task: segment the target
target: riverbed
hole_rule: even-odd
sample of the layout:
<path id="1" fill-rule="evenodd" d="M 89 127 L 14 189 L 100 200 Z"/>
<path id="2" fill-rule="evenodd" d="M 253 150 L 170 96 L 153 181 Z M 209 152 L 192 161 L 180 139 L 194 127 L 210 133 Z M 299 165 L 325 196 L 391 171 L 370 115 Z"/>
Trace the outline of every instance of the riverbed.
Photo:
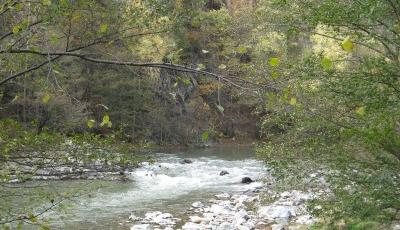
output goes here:
<path id="1" fill-rule="evenodd" d="M 139 168 L 128 174 L 130 181 L 126 182 L 108 181 L 102 181 L 102 187 L 92 192 L 90 199 L 86 196 L 78 199 L 72 207 L 67 208 L 65 212 L 50 212 L 45 216 L 51 219 L 52 229 L 128 229 L 132 224 L 127 221 L 131 214 L 141 216 L 150 211 L 158 211 L 170 213 L 177 217 L 185 218 L 186 212 L 194 201 L 207 201 L 215 195 L 222 192 L 237 193 L 248 190 L 259 183 L 241 184 L 241 178 L 248 177 L 258 181 L 263 178 L 267 172 L 263 163 L 255 158 L 254 151 L 251 147 L 221 147 L 219 148 L 175 150 L 160 150 L 153 153 L 156 163 L 145 163 Z M 58 189 L 83 186 L 88 182 L 78 181 L 56 181 L 50 183 Z M 224 170 L 230 173 L 222 176 L 219 173 Z M 192 163 L 184 163 L 184 159 Z"/>

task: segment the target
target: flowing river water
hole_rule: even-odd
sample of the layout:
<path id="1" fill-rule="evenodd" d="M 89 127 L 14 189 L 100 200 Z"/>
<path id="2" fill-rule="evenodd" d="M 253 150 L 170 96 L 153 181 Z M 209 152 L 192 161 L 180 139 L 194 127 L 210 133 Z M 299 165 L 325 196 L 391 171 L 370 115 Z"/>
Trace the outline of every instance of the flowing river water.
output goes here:
<path id="1" fill-rule="evenodd" d="M 53 229 L 128 229 L 133 224 L 127 222 L 129 216 L 132 212 L 137 216 L 141 216 L 150 211 L 158 211 L 171 213 L 176 217 L 185 218 L 185 213 L 194 201 L 201 201 L 205 202 L 220 192 L 237 193 L 244 191 L 260 183 L 244 184 L 240 183 L 242 177 L 248 176 L 253 179 L 261 179 L 267 172 L 263 163 L 255 158 L 254 149 L 247 147 L 225 147 L 216 148 L 160 151 L 154 154 L 156 162 L 152 164 L 145 164 L 130 174 L 132 181 L 126 182 L 111 181 L 107 182 L 102 182 L 104 186 L 94 192 L 90 198 L 86 197 L 79 198 L 73 206 L 66 209 L 66 212 L 52 212 L 45 215 L 53 219 L 51 223 Z M 82 186 L 83 181 L 60 181 L 52 183 L 58 189 Z M 182 159 L 188 159 L 193 162 L 189 164 L 182 164 Z M 219 175 L 223 169 L 230 173 L 223 176 Z"/>

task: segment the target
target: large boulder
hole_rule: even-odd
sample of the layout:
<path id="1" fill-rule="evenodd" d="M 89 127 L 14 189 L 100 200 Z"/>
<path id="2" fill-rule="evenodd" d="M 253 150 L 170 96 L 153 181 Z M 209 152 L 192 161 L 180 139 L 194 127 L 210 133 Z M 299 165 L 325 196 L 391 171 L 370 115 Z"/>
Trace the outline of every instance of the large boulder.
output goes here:
<path id="1" fill-rule="evenodd" d="M 253 182 L 255 181 L 253 180 L 249 177 L 243 177 L 241 181 L 241 183 L 248 184 L 252 183 Z"/>

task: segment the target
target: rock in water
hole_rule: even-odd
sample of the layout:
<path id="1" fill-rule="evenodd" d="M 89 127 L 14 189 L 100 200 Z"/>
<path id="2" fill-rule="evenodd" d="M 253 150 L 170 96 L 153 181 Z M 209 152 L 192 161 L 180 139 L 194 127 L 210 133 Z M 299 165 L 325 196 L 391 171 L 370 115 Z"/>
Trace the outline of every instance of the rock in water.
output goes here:
<path id="1" fill-rule="evenodd" d="M 255 182 L 249 177 L 243 177 L 241 181 L 241 183 L 249 184 L 253 182 Z"/>
<path id="2" fill-rule="evenodd" d="M 222 170 L 219 175 L 222 176 L 229 174 L 229 172 L 225 170 Z"/>
<path id="3" fill-rule="evenodd" d="M 193 161 L 189 159 L 184 159 L 179 162 L 182 164 L 189 164 L 193 163 Z"/>

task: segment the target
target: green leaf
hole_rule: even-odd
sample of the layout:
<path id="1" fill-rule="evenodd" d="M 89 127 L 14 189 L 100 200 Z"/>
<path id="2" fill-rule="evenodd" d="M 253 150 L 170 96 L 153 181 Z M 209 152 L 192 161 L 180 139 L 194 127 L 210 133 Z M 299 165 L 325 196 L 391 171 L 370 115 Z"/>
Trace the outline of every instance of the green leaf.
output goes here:
<path id="1" fill-rule="evenodd" d="M 37 221 L 37 217 L 31 213 L 30 213 L 28 217 L 28 220 L 32 222 L 32 223 L 36 223 Z"/>
<path id="2" fill-rule="evenodd" d="M 217 67 L 222 70 L 226 69 L 227 66 L 223 64 L 221 64 Z"/>
<path id="3" fill-rule="evenodd" d="M 42 98 L 42 103 L 45 104 L 46 104 L 50 101 L 51 97 L 49 94 L 45 94 Z"/>
<path id="4" fill-rule="evenodd" d="M 58 43 L 59 39 L 56 35 L 51 35 L 50 38 L 51 43 L 54 45 L 56 45 Z"/>
<path id="5" fill-rule="evenodd" d="M 273 67 L 277 67 L 280 63 L 280 62 L 279 58 L 275 57 L 274 58 L 270 58 L 269 61 L 269 65 Z"/>
<path id="6" fill-rule="evenodd" d="M 224 112 L 224 108 L 220 105 L 218 105 L 216 106 L 218 110 L 222 113 Z"/>
<path id="7" fill-rule="evenodd" d="M 16 11 L 18 11 L 22 10 L 23 6 L 23 4 L 22 3 L 18 3 L 14 6 Z"/>
<path id="8" fill-rule="evenodd" d="M 204 142 L 208 141 L 209 137 L 209 133 L 210 132 L 207 131 L 203 132 L 202 137 L 201 137 L 203 142 Z"/>
<path id="9" fill-rule="evenodd" d="M 352 51 L 353 47 L 354 49 L 354 45 L 353 42 L 349 39 L 351 38 L 346 38 L 342 43 L 341 45 L 344 51 L 348 52 Z"/>
<path id="10" fill-rule="evenodd" d="M 321 64 L 324 70 L 330 70 L 332 68 L 333 64 L 333 63 L 329 58 L 325 57 L 324 57 L 321 62 Z"/>
<path id="11" fill-rule="evenodd" d="M 280 77 L 278 76 L 280 76 L 278 72 L 272 72 L 271 74 L 271 78 L 274 80 L 278 78 Z"/>
<path id="12" fill-rule="evenodd" d="M 87 125 L 89 128 L 93 128 L 96 122 L 94 119 L 91 119 L 87 121 Z"/>
<path id="13" fill-rule="evenodd" d="M 201 70 L 205 69 L 205 65 L 200 63 L 201 64 L 197 64 L 197 70 Z"/>
<path id="14" fill-rule="evenodd" d="M 52 4 L 51 0 L 43 0 L 41 1 L 43 5 L 48 6 L 50 6 Z"/>
<path id="15" fill-rule="evenodd" d="M 365 107 L 361 106 L 363 107 L 359 107 L 355 109 L 355 113 L 361 116 L 364 116 L 366 112 L 365 111 Z"/>
<path id="16" fill-rule="evenodd" d="M 295 106 L 297 103 L 297 98 L 293 97 L 292 97 L 289 102 L 290 105 Z"/>
<path id="17" fill-rule="evenodd" d="M 108 24 L 107 24 L 104 23 L 100 25 L 99 30 L 100 33 L 106 33 L 108 29 Z"/>

